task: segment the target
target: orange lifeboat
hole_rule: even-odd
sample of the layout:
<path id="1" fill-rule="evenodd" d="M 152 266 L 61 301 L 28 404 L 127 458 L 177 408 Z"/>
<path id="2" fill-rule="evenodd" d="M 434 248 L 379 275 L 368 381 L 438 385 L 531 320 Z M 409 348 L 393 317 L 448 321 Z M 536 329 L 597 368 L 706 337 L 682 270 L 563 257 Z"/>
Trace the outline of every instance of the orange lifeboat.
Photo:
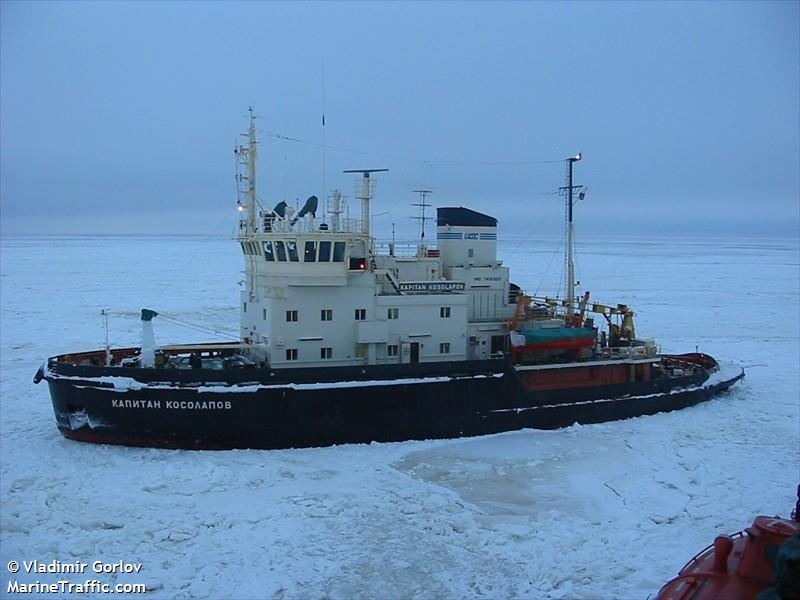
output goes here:
<path id="1" fill-rule="evenodd" d="M 706 600 L 710 599 L 749 600 L 756 598 L 799 598 L 797 556 L 800 552 L 800 521 L 758 515 L 750 527 L 732 536 L 724 535 L 718 536 L 712 545 L 700 552 L 683 567 L 677 577 L 662 587 L 655 600 Z M 800 514 L 795 513 L 795 519 L 800 519 Z"/>

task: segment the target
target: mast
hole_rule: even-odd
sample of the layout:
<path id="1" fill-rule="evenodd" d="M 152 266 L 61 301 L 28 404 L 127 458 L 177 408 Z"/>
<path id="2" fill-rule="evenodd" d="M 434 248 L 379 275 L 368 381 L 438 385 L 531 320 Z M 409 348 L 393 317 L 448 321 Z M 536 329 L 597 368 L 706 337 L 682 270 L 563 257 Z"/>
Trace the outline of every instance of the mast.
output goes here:
<path id="1" fill-rule="evenodd" d="M 245 135 L 248 140 L 247 146 L 239 145 L 235 148 L 234 152 L 237 158 L 237 190 L 239 195 L 238 206 L 240 212 L 245 212 L 242 229 L 244 234 L 251 234 L 256 232 L 256 170 L 257 148 L 255 121 L 255 117 L 252 107 L 249 107 L 250 122 L 248 131 Z M 238 172 L 238 167 L 244 167 L 244 173 Z M 242 182 L 246 182 L 246 187 L 242 189 Z"/>
<path id="2" fill-rule="evenodd" d="M 111 366 L 111 353 L 109 339 L 109 337 L 108 310 L 102 309 L 101 314 L 104 320 L 105 334 L 105 366 Z"/>
<path id="3" fill-rule="evenodd" d="M 357 169 L 353 170 L 344 170 L 343 173 L 362 173 L 362 182 L 361 189 L 357 194 L 357 198 L 361 200 L 362 207 L 362 224 L 361 233 L 368 235 L 370 234 L 370 223 L 369 202 L 372 198 L 374 189 L 370 176 L 371 173 L 388 171 L 388 169 Z"/>
<path id="4" fill-rule="evenodd" d="M 581 160 L 582 156 L 579 152 L 576 156 L 565 159 L 567 166 L 567 179 L 566 186 L 561 189 L 567 199 L 567 252 L 566 261 L 567 265 L 566 284 L 566 312 L 568 321 L 571 321 L 574 314 L 575 286 L 574 261 L 573 255 L 574 249 L 574 233 L 573 216 L 574 190 L 583 186 L 573 186 L 573 164 Z"/>
<path id="5" fill-rule="evenodd" d="M 249 107 L 250 123 L 248 131 L 248 150 L 247 159 L 248 181 L 247 201 L 248 205 L 248 232 L 253 233 L 255 229 L 256 217 L 256 159 L 257 157 L 255 127 L 255 116 L 252 107 Z"/>
<path id="6" fill-rule="evenodd" d="M 328 210 L 331 217 L 331 221 L 332 231 L 337 232 L 341 231 L 340 216 L 343 212 L 342 207 L 342 193 L 337 189 L 333 191 L 331 207 Z"/>

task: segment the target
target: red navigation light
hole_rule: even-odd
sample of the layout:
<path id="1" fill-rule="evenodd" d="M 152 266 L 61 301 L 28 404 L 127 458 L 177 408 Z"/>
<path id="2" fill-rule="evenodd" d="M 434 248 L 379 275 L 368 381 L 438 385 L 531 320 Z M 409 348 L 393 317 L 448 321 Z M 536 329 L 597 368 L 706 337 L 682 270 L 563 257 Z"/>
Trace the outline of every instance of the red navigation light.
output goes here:
<path id="1" fill-rule="evenodd" d="M 362 271 L 366 271 L 367 267 L 366 258 L 350 258 L 349 263 L 349 270 L 353 271 L 354 270 Z"/>

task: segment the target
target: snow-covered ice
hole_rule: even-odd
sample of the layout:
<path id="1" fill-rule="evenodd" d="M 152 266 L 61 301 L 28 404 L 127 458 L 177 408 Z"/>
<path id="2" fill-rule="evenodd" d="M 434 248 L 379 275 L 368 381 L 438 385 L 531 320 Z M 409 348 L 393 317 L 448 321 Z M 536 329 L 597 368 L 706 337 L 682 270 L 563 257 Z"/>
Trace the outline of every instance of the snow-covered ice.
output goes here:
<path id="1" fill-rule="evenodd" d="M 105 336 L 99 310 L 110 309 L 113 345 L 138 345 L 140 308 L 145 307 L 211 328 L 236 331 L 241 257 L 234 241 L 212 238 L 53 238 L 5 238 L 0 249 L 2 314 L 0 329 L 0 595 L 7 595 L 8 560 L 142 562 L 142 573 L 94 576 L 104 582 L 144 582 L 154 597 L 399 598 L 643 598 L 654 592 L 718 533 L 744 529 L 756 514 L 789 515 L 800 473 L 800 377 L 800 252 L 797 241 L 595 239 L 582 242 L 578 256 L 582 285 L 598 302 L 625 303 L 636 309 L 638 333 L 656 339 L 666 353 L 698 350 L 746 367 L 747 379 L 721 398 L 679 412 L 555 431 L 527 430 L 477 438 L 278 451 L 192 452 L 90 445 L 63 440 L 56 428 L 46 386 L 30 382 L 47 355 L 100 348 Z M 543 272 L 551 260 L 552 245 L 539 241 L 499 245 L 515 281 L 530 292 L 554 293 Z M 214 341 L 155 319 L 159 342 Z M 55 581 L 64 575 L 21 573 L 18 581 Z"/>

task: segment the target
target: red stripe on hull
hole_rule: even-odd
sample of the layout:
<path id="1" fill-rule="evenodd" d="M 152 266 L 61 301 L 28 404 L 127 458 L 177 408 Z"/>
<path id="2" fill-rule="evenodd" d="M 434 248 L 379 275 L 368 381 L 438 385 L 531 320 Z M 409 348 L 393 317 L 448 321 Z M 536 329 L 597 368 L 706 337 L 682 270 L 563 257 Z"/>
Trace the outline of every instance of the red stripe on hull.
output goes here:
<path id="1" fill-rule="evenodd" d="M 520 376 L 527 390 L 536 391 L 578 388 L 628 383 L 634 380 L 647 381 L 650 377 L 650 364 L 633 366 L 633 374 L 630 364 L 621 364 L 617 365 L 585 366 L 578 367 L 521 371 Z"/>

